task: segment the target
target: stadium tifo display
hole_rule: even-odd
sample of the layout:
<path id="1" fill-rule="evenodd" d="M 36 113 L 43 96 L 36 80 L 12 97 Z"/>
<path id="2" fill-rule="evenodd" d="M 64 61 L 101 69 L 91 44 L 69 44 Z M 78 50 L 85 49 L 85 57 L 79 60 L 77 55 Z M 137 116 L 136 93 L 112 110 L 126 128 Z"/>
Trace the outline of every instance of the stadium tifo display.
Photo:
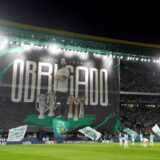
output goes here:
<path id="1" fill-rule="evenodd" d="M 114 131 L 116 124 L 119 119 L 119 60 L 108 56 L 103 56 L 97 57 L 92 54 L 86 54 L 69 51 L 59 50 L 58 53 L 53 49 L 45 49 L 27 45 L 19 46 L 8 44 L 8 46 L 0 51 L 4 53 L 0 57 L 0 126 L 1 131 L 8 131 L 9 129 L 24 125 L 28 125 L 28 131 L 36 131 L 46 129 L 54 132 L 54 121 L 60 120 L 59 122 L 63 121 L 67 127 L 67 131 L 74 131 L 89 126 L 99 131 Z M 66 131 L 62 127 L 61 130 Z"/>

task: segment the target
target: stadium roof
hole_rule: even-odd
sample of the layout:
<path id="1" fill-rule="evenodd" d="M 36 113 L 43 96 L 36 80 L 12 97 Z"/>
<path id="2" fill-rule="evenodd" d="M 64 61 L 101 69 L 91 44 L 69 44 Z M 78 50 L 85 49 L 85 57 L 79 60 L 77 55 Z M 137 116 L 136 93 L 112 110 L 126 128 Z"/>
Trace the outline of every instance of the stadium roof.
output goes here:
<path id="1" fill-rule="evenodd" d="M 122 56 L 131 56 L 135 57 L 139 56 L 149 58 L 154 58 L 159 56 L 160 49 L 160 45 L 154 44 L 150 44 L 120 40 L 108 38 L 94 36 L 75 33 L 62 31 L 53 29 L 38 27 L 40 26 L 35 26 L 23 24 L 2 20 L 0 20 L 0 39 L 5 38 L 9 39 L 13 41 L 17 41 L 25 43 L 31 43 L 35 45 L 49 46 L 50 45 L 54 43 L 59 45 L 61 48 L 69 50 L 79 51 L 99 54 L 104 55 L 113 54 L 111 55 Z"/>

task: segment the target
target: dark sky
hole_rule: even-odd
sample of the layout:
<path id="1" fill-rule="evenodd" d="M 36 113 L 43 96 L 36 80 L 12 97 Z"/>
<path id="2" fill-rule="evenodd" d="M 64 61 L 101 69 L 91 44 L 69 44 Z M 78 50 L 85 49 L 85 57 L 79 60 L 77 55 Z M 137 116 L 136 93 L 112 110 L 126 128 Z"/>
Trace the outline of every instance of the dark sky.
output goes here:
<path id="1" fill-rule="evenodd" d="M 122 7 L 117 4 L 112 5 L 107 3 L 108 1 L 102 3 L 101 1 L 91 1 L 91 3 L 87 3 L 87 1 L 76 1 L 72 2 L 68 1 L 53 1 L 45 0 L 47 1 L 34 0 L 30 1 L 18 0 L 0 0 L 0 19 L 10 20 L 26 24 L 36 25 L 44 27 L 62 30 L 74 32 L 79 33 L 99 36 L 111 38 L 127 40 L 143 42 L 152 43 L 160 43 L 160 38 L 159 11 L 156 12 L 151 6 L 146 9 L 146 5 L 142 7 L 146 10 L 143 11 L 141 5 L 138 9 L 137 5 L 133 8 L 125 6 Z M 129 5 L 132 6 L 132 4 Z"/>

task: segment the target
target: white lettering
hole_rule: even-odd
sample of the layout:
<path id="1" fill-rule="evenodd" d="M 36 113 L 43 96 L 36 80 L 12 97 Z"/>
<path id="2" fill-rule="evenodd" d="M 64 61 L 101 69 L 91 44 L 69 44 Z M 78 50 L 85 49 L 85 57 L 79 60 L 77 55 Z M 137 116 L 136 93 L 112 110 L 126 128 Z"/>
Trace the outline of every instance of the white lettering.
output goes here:
<path id="1" fill-rule="evenodd" d="M 35 89 L 36 79 L 36 72 L 35 74 L 36 70 L 36 63 L 31 61 L 27 61 L 26 64 L 26 69 L 25 84 L 24 98 L 24 102 L 33 102 L 34 100 Z M 29 96 L 28 92 L 29 94 L 29 88 L 31 92 L 30 96 Z M 31 82 L 29 85 L 30 79 L 31 76 Z"/>
<path id="2" fill-rule="evenodd" d="M 90 105 L 98 105 L 98 69 L 94 68 L 90 68 Z M 95 92 L 95 100 L 93 99 L 93 95 Z M 93 77 L 94 75 L 95 72 L 95 78 Z M 94 82 L 95 79 L 95 84 Z"/>
<path id="3" fill-rule="evenodd" d="M 86 98 L 85 104 L 88 105 L 88 68 L 87 67 L 79 66 L 77 67 L 76 68 L 76 80 L 75 84 L 76 82 L 75 87 L 76 85 L 75 90 L 75 96 L 78 97 L 79 95 L 80 85 L 84 85 L 85 89 L 85 95 L 84 95 Z M 80 76 L 80 71 L 84 72 L 84 81 L 81 81 L 79 80 Z"/>
<path id="4" fill-rule="evenodd" d="M 42 76 L 48 76 L 48 91 L 46 92 L 50 92 L 52 87 L 52 69 L 53 69 L 51 64 L 49 63 L 47 63 L 39 62 L 38 75 L 37 91 L 37 95 L 40 95 L 41 86 L 41 82 Z M 48 69 L 48 71 L 43 71 L 43 67 L 47 67 Z M 38 99 L 37 99 L 38 102 L 40 100 Z M 37 97 L 39 98 L 39 96 Z"/>
<path id="5" fill-rule="evenodd" d="M 42 89 L 44 89 L 45 89 L 46 93 L 52 91 L 52 87 L 55 91 L 56 81 L 53 80 L 53 77 L 56 73 L 58 69 L 58 65 L 56 64 L 53 65 L 49 63 L 41 62 L 37 63 L 33 61 L 28 61 L 24 62 L 23 60 L 18 59 L 14 61 L 13 65 L 13 69 L 11 99 L 14 102 L 21 102 L 22 100 L 25 102 L 34 102 L 35 100 L 35 95 L 37 99 L 37 102 Z M 86 97 L 85 105 L 89 105 L 94 106 L 99 105 L 103 106 L 107 106 L 108 104 L 108 74 L 107 69 L 103 69 L 91 68 L 83 66 L 78 66 L 75 68 L 71 65 L 67 65 L 67 67 L 70 71 L 69 86 L 70 95 L 77 97 L 82 95 Z M 24 97 L 22 97 L 23 93 L 23 85 L 24 87 Z M 24 68 L 26 64 L 25 75 L 24 72 Z M 43 88 L 43 83 L 45 84 Z M 54 71 L 53 69 L 54 66 Z M 23 83 L 24 80 L 24 85 Z M 36 91 L 36 96 L 35 94 Z"/>
<path id="6" fill-rule="evenodd" d="M 106 69 L 100 69 L 100 105 L 105 106 L 109 105 L 108 104 L 108 74 L 106 73 L 108 73 Z"/>
<path id="7" fill-rule="evenodd" d="M 12 87 L 11 96 L 11 100 L 14 102 L 20 102 L 22 98 L 22 93 L 23 81 L 24 65 L 24 61 L 19 59 L 18 59 L 14 61 L 13 65 L 13 69 L 12 82 Z M 16 86 L 18 89 L 18 93 L 16 96 Z M 19 72 L 19 76 L 18 74 Z"/>

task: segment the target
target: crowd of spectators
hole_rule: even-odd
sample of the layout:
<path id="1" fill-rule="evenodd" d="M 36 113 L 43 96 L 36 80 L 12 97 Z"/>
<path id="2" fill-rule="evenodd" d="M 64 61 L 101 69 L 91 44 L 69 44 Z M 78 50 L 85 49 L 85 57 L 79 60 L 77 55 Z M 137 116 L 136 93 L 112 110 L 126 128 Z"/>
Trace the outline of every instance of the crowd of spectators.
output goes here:
<path id="1" fill-rule="evenodd" d="M 133 129 L 133 130 L 138 132 L 139 133 L 143 133 L 145 135 L 149 135 L 153 126 L 156 124 L 160 126 L 160 106 L 148 105 L 150 106 L 140 105 L 141 106 L 137 105 L 121 105 L 120 114 L 120 118 L 122 126 L 122 128 L 128 128 Z"/>
<path id="2" fill-rule="evenodd" d="M 156 93 L 160 93 L 160 80 L 159 82 L 160 76 L 160 65 L 156 63 L 140 62 L 127 61 L 123 62 L 122 60 L 120 68 L 120 84 L 121 88 L 120 89 L 121 91 L 136 92 L 147 92 Z"/>
<path id="3" fill-rule="evenodd" d="M 149 135 L 151 131 L 151 128 L 156 124 L 160 125 L 160 96 L 156 93 L 160 93 L 160 65 L 156 63 L 141 62 L 129 61 L 121 61 L 120 74 L 120 90 L 126 92 L 126 94 L 121 93 L 120 98 L 120 118 L 122 126 L 122 128 L 128 127 L 138 132 L 138 133 L 142 133 L 145 135 Z M 135 94 L 133 93 L 136 92 Z"/>

